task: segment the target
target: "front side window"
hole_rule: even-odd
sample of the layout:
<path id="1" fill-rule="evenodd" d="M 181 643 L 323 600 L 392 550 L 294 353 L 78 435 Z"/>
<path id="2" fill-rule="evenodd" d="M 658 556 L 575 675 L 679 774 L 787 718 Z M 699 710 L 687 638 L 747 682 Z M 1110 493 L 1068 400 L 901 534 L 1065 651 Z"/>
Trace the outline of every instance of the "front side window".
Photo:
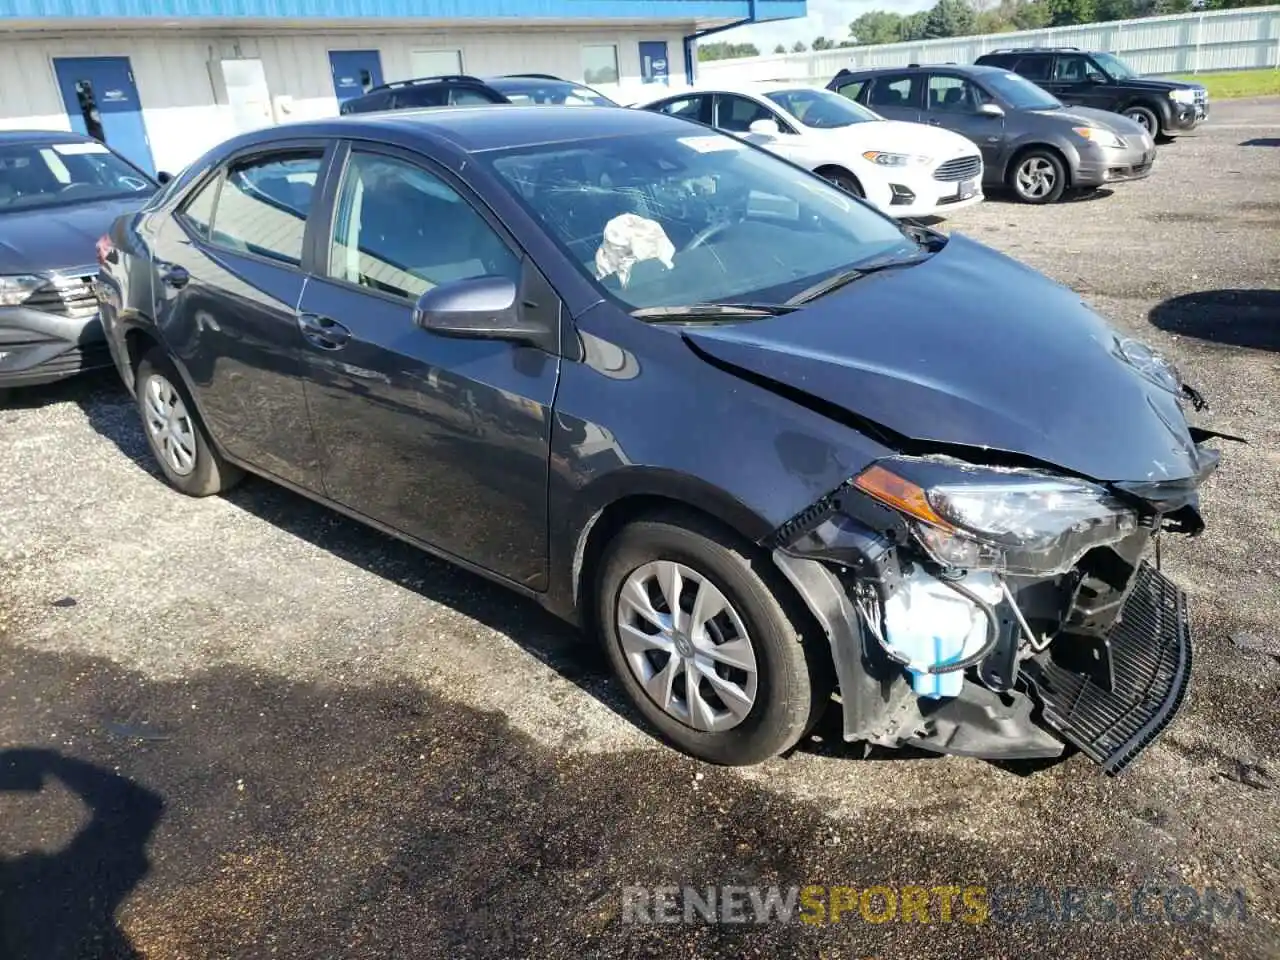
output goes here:
<path id="1" fill-rule="evenodd" d="M 583 82 L 587 84 L 618 84 L 620 77 L 616 45 L 586 45 L 582 47 Z"/>
<path id="2" fill-rule="evenodd" d="M 1092 62 L 1088 57 L 1077 55 L 1057 56 L 1055 64 L 1053 79 L 1060 82 L 1083 82 L 1090 79 L 1106 80 L 1105 76 Z"/>
<path id="3" fill-rule="evenodd" d="M 1062 107 L 1061 101 L 1024 77 L 1012 72 L 984 73 L 982 79 L 983 84 L 1005 101 L 1012 109 L 1041 110 L 1054 110 Z"/>
<path id="4" fill-rule="evenodd" d="M 917 99 L 915 91 L 916 76 L 903 76 L 899 77 L 885 76 L 876 79 L 867 102 L 873 108 L 909 107 L 915 105 Z"/>
<path id="5" fill-rule="evenodd" d="M 323 157 L 320 150 L 262 156 L 231 163 L 219 192 L 210 232 L 212 242 L 236 251 L 249 253 L 296 266 L 301 263 L 307 214 L 310 210 Z"/>
<path id="6" fill-rule="evenodd" d="M 440 178 L 412 163 L 380 154 L 356 151 L 350 155 L 336 206 L 328 269 L 331 278 L 412 300 L 433 287 L 451 281 L 493 275 L 519 279 L 520 260 L 466 199 Z"/>
<path id="7" fill-rule="evenodd" d="M 1099 53 L 1094 56 L 1098 66 L 1113 78 L 1119 80 L 1133 79 L 1139 76 L 1128 64 L 1118 57 L 1110 53 Z"/>
<path id="8" fill-rule="evenodd" d="M 895 223 L 822 180 L 734 137 L 682 124 L 655 133 L 489 151 L 479 154 L 587 277 L 629 309 L 729 301 L 779 303 L 835 271 L 874 256 L 914 253 L 920 249 Z"/>
<path id="9" fill-rule="evenodd" d="M 736 95 L 718 94 L 716 98 L 715 117 L 715 126 L 726 131 L 741 133 L 748 132 L 752 123 L 758 120 L 773 120 L 783 126 L 776 116 L 770 109 L 759 103 L 746 97 Z"/>
<path id="10" fill-rule="evenodd" d="M 21 143 L 0 145 L 0 212 L 35 209 L 149 194 L 156 190 L 156 184 L 100 143 L 93 141 L 70 141 L 63 143 Z"/>
<path id="11" fill-rule="evenodd" d="M 780 106 L 805 126 L 816 129 L 828 129 L 848 127 L 858 123 L 881 121 L 881 117 L 872 111 L 840 95 L 829 91 L 809 88 L 800 88 L 792 90 L 776 91 L 767 94 L 767 98 Z"/>
<path id="12" fill-rule="evenodd" d="M 976 88 L 963 78 L 945 75 L 931 75 L 928 84 L 928 110 L 936 112 L 963 113 L 974 113 L 982 101 Z"/>

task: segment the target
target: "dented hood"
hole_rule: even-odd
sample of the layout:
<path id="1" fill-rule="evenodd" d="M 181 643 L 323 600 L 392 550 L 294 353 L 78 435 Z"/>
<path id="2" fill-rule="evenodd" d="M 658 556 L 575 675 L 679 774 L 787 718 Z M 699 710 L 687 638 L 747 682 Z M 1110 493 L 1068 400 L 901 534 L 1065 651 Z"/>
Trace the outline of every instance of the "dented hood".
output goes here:
<path id="1" fill-rule="evenodd" d="M 787 315 L 739 324 L 685 328 L 685 337 L 710 362 L 796 396 L 814 398 L 820 410 L 829 404 L 911 441 L 990 449 L 1015 454 L 1101 481 L 1158 482 L 1197 476 L 1201 459 L 1176 397 L 1117 356 L 1115 331 L 1072 292 L 1011 259 L 958 235 L 944 249 L 919 265 L 869 275 Z"/>

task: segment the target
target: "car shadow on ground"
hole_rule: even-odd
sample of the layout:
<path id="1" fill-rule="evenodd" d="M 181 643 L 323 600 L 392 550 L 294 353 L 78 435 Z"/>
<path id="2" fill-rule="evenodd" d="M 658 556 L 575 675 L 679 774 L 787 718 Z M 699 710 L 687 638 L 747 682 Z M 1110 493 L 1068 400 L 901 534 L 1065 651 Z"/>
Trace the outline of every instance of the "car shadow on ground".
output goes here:
<path id="1" fill-rule="evenodd" d="M 1164 301 L 1150 311 L 1149 320 L 1153 326 L 1166 332 L 1219 344 L 1280 352 L 1280 290 L 1256 290 L 1218 289 L 1177 296 Z"/>
<path id="2" fill-rule="evenodd" d="M 1079 203 L 1103 200 L 1113 195 L 1115 191 L 1106 187 L 1086 190 L 1067 190 L 1060 199 L 1051 205 Z M 1029 205 L 1021 201 L 1012 190 L 1002 187 L 995 187 L 986 189 L 985 198 L 988 201 L 1020 207 Z"/>
<path id="3" fill-rule="evenodd" d="M 64 848 L 52 851 L 28 848 L 25 853 L 7 849 L 0 853 L 0 954 L 7 960 L 59 960 L 93 956 L 113 960 L 129 960 L 140 957 L 116 923 L 116 910 L 149 871 L 146 847 L 163 813 L 164 803 L 158 794 L 102 767 L 49 750 L 34 748 L 0 750 L 0 803 L 22 804 L 24 795 L 36 806 L 32 816 L 11 818 L 12 810 L 6 812 L 5 835 L 23 845 L 64 831 L 59 803 L 45 801 L 59 787 L 74 794 L 88 810 L 87 821 Z"/>
<path id="4" fill-rule="evenodd" d="M 1280 138 L 1253 138 L 1241 142 L 1238 146 L 1249 147 L 1280 147 Z"/>

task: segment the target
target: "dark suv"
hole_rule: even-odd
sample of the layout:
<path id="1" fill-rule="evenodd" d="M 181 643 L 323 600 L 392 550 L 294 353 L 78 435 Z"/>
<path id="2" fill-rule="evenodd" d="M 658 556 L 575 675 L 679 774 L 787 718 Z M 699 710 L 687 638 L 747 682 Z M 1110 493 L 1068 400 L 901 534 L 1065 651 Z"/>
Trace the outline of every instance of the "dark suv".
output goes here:
<path id="1" fill-rule="evenodd" d="M 364 113 L 395 109 L 512 103 L 519 104 L 558 104 L 604 106 L 617 106 L 614 102 L 588 87 L 546 74 L 521 74 L 481 79 L 467 74 L 426 77 L 388 83 L 371 89 L 365 95 L 346 101 L 341 108 L 341 114 Z"/>
<path id="2" fill-rule="evenodd" d="M 1154 136 L 1170 137 L 1192 129 L 1209 115 L 1208 91 L 1201 85 L 1177 81 L 1142 77 L 1114 54 L 1067 48 L 1035 48 L 998 50 L 978 58 L 975 63 L 1012 70 L 1039 85 L 1069 105 L 1091 107 L 1121 114 L 1139 123 Z"/>
<path id="3" fill-rule="evenodd" d="M 1087 190 L 1121 181 L 1147 177 L 1157 154 L 1151 135 L 1134 122 L 1114 114 L 1086 108 L 1067 108 L 1060 100 L 1018 74 L 996 67 L 940 64 L 856 71 L 841 70 L 827 87 L 862 104 L 888 119 L 940 126 L 971 139 L 982 152 L 987 187 L 1007 187 L 1024 203 L 1042 204 L 1057 201 L 1068 190 Z"/>

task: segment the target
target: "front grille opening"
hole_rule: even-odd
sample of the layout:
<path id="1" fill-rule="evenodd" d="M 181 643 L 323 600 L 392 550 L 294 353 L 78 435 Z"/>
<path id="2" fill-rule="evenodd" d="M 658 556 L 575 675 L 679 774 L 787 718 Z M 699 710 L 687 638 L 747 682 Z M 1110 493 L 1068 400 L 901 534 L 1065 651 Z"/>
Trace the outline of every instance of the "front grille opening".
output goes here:
<path id="1" fill-rule="evenodd" d="M 940 165 L 934 172 L 934 179 L 943 182 L 957 182 L 976 178 L 980 176 L 982 171 L 982 160 L 980 156 L 974 155 L 949 160 Z"/>
<path id="2" fill-rule="evenodd" d="M 23 305 L 30 308 L 79 320 L 90 319 L 98 313 L 98 303 L 92 287 L 93 273 L 86 273 L 81 275 L 64 276 L 58 281 L 52 281 L 31 294 Z"/>

